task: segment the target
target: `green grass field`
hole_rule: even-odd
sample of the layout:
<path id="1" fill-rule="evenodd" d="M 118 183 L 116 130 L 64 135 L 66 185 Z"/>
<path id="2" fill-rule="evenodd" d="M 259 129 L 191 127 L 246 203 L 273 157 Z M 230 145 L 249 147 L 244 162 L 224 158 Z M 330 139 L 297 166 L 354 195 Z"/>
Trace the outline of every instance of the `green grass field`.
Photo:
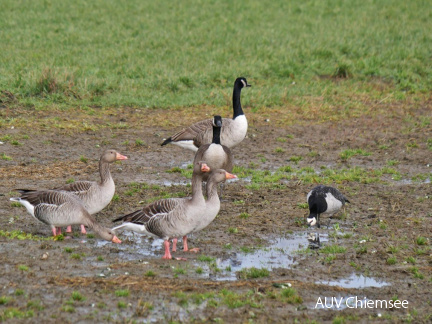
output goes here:
<path id="1" fill-rule="evenodd" d="M 265 107 L 282 107 L 289 105 L 303 108 L 318 100 L 320 105 L 339 106 L 348 109 L 362 104 L 364 96 L 371 99 L 403 100 L 407 97 L 421 97 L 432 88 L 432 10 L 429 2 L 396 0 L 384 1 L 302 1 L 203 1 L 117 1 L 111 0 L 79 1 L 21 1 L 3 0 L 0 15 L 0 79 L 1 101 L 6 104 L 47 109 L 51 107 L 122 106 L 171 108 L 202 105 L 219 106 L 230 106 L 232 85 L 236 77 L 244 75 L 253 86 L 243 101 L 256 112 Z M 5 90 L 13 94 L 17 100 L 13 101 Z M 339 77 L 343 78 L 344 82 L 334 82 Z"/>

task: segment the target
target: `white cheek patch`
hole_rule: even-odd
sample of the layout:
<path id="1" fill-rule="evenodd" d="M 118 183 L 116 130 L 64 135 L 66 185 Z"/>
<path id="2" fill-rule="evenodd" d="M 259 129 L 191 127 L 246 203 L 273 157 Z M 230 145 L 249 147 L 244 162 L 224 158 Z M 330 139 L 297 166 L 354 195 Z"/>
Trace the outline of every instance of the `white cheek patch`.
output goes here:
<path id="1" fill-rule="evenodd" d="M 310 226 L 314 226 L 317 222 L 315 217 L 311 218 L 313 219 L 307 219 L 307 221 Z"/>
<path id="2" fill-rule="evenodd" d="M 247 87 L 247 84 L 246 83 L 242 78 L 241 81 L 242 82 L 244 87 Z"/>

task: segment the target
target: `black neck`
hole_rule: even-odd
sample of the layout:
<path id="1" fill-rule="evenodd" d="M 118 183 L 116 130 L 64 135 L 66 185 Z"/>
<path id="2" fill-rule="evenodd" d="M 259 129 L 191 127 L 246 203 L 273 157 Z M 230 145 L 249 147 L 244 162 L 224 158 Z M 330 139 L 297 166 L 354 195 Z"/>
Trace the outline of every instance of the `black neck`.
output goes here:
<path id="1" fill-rule="evenodd" d="M 220 137 L 221 127 L 215 126 L 213 126 L 213 138 L 212 143 L 217 144 L 221 144 L 220 141 Z"/>
<path id="2" fill-rule="evenodd" d="M 233 119 L 241 115 L 244 115 L 241 105 L 240 97 L 242 88 L 240 85 L 236 84 L 235 84 L 233 92 L 233 98 L 232 96 L 233 106 Z"/>

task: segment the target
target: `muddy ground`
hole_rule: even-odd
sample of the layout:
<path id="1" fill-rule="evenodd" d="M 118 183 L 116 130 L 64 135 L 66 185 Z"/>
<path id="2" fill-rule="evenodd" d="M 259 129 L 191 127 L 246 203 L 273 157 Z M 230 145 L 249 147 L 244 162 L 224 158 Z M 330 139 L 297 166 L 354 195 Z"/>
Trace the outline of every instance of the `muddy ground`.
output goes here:
<path id="1" fill-rule="evenodd" d="M 237 165 L 247 168 L 274 171 L 283 166 L 290 166 L 295 170 L 311 166 L 317 173 L 325 167 L 339 171 L 357 166 L 370 171 L 387 167 L 395 168 L 400 175 L 383 174 L 378 182 L 362 178 L 334 183 L 352 202 L 330 223 L 330 228 L 308 229 L 304 222 L 308 211 L 304 207 L 307 192 L 317 183 L 306 182 L 299 176 L 253 186 L 248 177 L 226 184 L 220 214 L 208 228 L 190 237 L 190 245 L 202 249 L 196 255 L 180 251 L 173 254 L 188 261 L 162 260 L 162 243 L 125 233 L 118 235 L 124 242 L 119 246 L 94 237 L 77 234 L 61 241 L 52 241 L 50 228 L 36 221 L 21 207 L 13 206 L 9 201 L 14 188 L 52 188 L 63 184 L 68 180 L 97 180 L 97 159 L 105 148 L 114 148 L 130 159 L 111 166 L 118 197 L 96 217 L 104 226 L 112 226 L 111 220 L 120 215 L 130 212 L 159 197 L 190 195 L 189 180 L 177 172 L 166 172 L 177 166 L 186 169 L 194 154 L 173 146 L 159 147 L 160 142 L 189 122 L 184 119 L 175 127 L 177 115 L 155 110 L 141 126 L 136 115 L 125 108 L 117 115 L 109 117 L 111 121 L 130 123 L 130 127 L 73 132 L 47 126 L 44 130 L 9 126 L 1 130 L 0 159 L 0 272 L 0 321 L 85 323 L 102 322 L 224 322 L 228 323 L 311 322 L 327 323 L 362 322 L 430 322 L 432 318 L 431 188 L 429 182 L 432 164 L 431 104 L 427 102 L 411 109 L 411 114 L 374 115 L 335 122 L 303 122 L 298 125 L 280 126 L 276 113 L 266 121 L 256 114 L 251 117 L 248 136 L 241 145 L 233 150 Z M 400 309 L 370 308 L 349 308 L 344 301 L 350 297 L 372 300 L 407 300 L 409 307 Z M 270 271 L 261 278 L 247 278 L 245 272 L 235 272 L 253 266 Z M 345 298 L 342 306 L 324 310 L 317 302 L 326 298 L 329 306 L 331 297 Z M 347 149 L 362 149 L 371 155 L 357 155 L 345 161 L 339 155 Z M 315 244 L 307 249 L 311 232 L 321 234 L 321 245 Z M 151 118 L 169 120 L 170 126 L 151 126 Z M 13 230 L 33 235 L 26 239 L 12 238 Z M 19 112 L 3 110 L 3 114 L 12 117 Z M 326 247 L 344 247 L 333 253 Z"/>

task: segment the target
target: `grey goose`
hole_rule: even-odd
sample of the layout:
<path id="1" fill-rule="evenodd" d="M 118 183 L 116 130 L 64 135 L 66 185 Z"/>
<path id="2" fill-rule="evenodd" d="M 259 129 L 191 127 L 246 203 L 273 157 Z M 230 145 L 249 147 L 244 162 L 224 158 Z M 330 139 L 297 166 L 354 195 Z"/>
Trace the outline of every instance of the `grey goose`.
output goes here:
<path id="1" fill-rule="evenodd" d="M 50 190 L 40 191 L 33 190 L 17 189 L 21 196 L 10 198 L 10 200 L 22 204 L 33 217 L 46 225 L 50 225 L 54 236 L 61 234 L 60 227 L 69 225 L 82 224 L 91 228 L 101 237 L 106 240 L 116 243 L 122 243 L 110 229 L 101 226 L 89 213 L 85 208 L 80 200 L 74 195 L 67 192 Z"/>
<path id="2" fill-rule="evenodd" d="M 137 214 L 133 213 L 116 219 L 115 221 L 122 220 L 126 222 L 121 225 L 113 228 L 112 230 L 124 229 L 147 235 L 153 237 L 164 239 L 164 245 L 165 253 L 163 259 L 172 259 L 169 239 L 174 238 L 181 237 L 185 240 L 188 234 L 197 230 L 201 225 L 203 219 L 214 218 L 219 211 L 220 205 L 219 200 L 215 206 L 213 201 L 205 201 L 202 191 L 200 171 L 194 166 L 193 189 L 192 197 L 188 199 L 182 199 L 176 202 L 174 208 L 167 212 L 161 212 L 150 216 L 143 214 Z M 221 181 L 234 176 L 224 171 L 223 178 L 218 173 L 211 177 L 219 177 L 217 181 Z M 200 167 L 203 164 L 199 163 Z"/>
<path id="3" fill-rule="evenodd" d="M 57 191 L 65 191 L 74 194 L 82 201 L 84 206 L 90 214 L 94 214 L 104 209 L 111 201 L 115 192 L 115 186 L 114 181 L 111 175 L 109 165 L 118 160 L 125 160 L 128 158 L 114 150 L 110 149 L 105 151 L 101 156 L 99 162 L 100 181 L 78 181 L 53 189 Z M 81 224 L 81 231 L 84 235 L 86 232 L 85 227 Z M 66 232 L 72 232 L 70 224 L 67 228 Z"/>
<path id="4" fill-rule="evenodd" d="M 233 118 L 223 118 L 223 123 L 221 131 L 221 142 L 225 145 L 230 148 L 234 147 L 240 143 L 246 136 L 248 127 L 248 123 L 241 106 L 240 96 L 242 88 L 251 86 L 244 77 L 240 77 L 235 80 L 232 100 L 233 104 Z M 185 148 L 189 149 L 196 152 L 201 145 L 211 143 L 212 139 L 212 119 L 208 119 L 197 122 L 168 138 L 161 145 L 163 146 L 169 143 Z"/>
<path id="5" fill-rule="evenodd" d="M 319 218 L 321 214 L 327 214 L 331 217 L 341 209 L 344 204 L 350 201 L 339 191 L 335 188 L 329 186 L 319 185 L 315 187 L 308 193 L 307 198 L 310 213 L 307 218 L 307 222 L 309 226 L 313 226 L 317 224 L 317 227 L 321 227 L 320 226 Z"/>

